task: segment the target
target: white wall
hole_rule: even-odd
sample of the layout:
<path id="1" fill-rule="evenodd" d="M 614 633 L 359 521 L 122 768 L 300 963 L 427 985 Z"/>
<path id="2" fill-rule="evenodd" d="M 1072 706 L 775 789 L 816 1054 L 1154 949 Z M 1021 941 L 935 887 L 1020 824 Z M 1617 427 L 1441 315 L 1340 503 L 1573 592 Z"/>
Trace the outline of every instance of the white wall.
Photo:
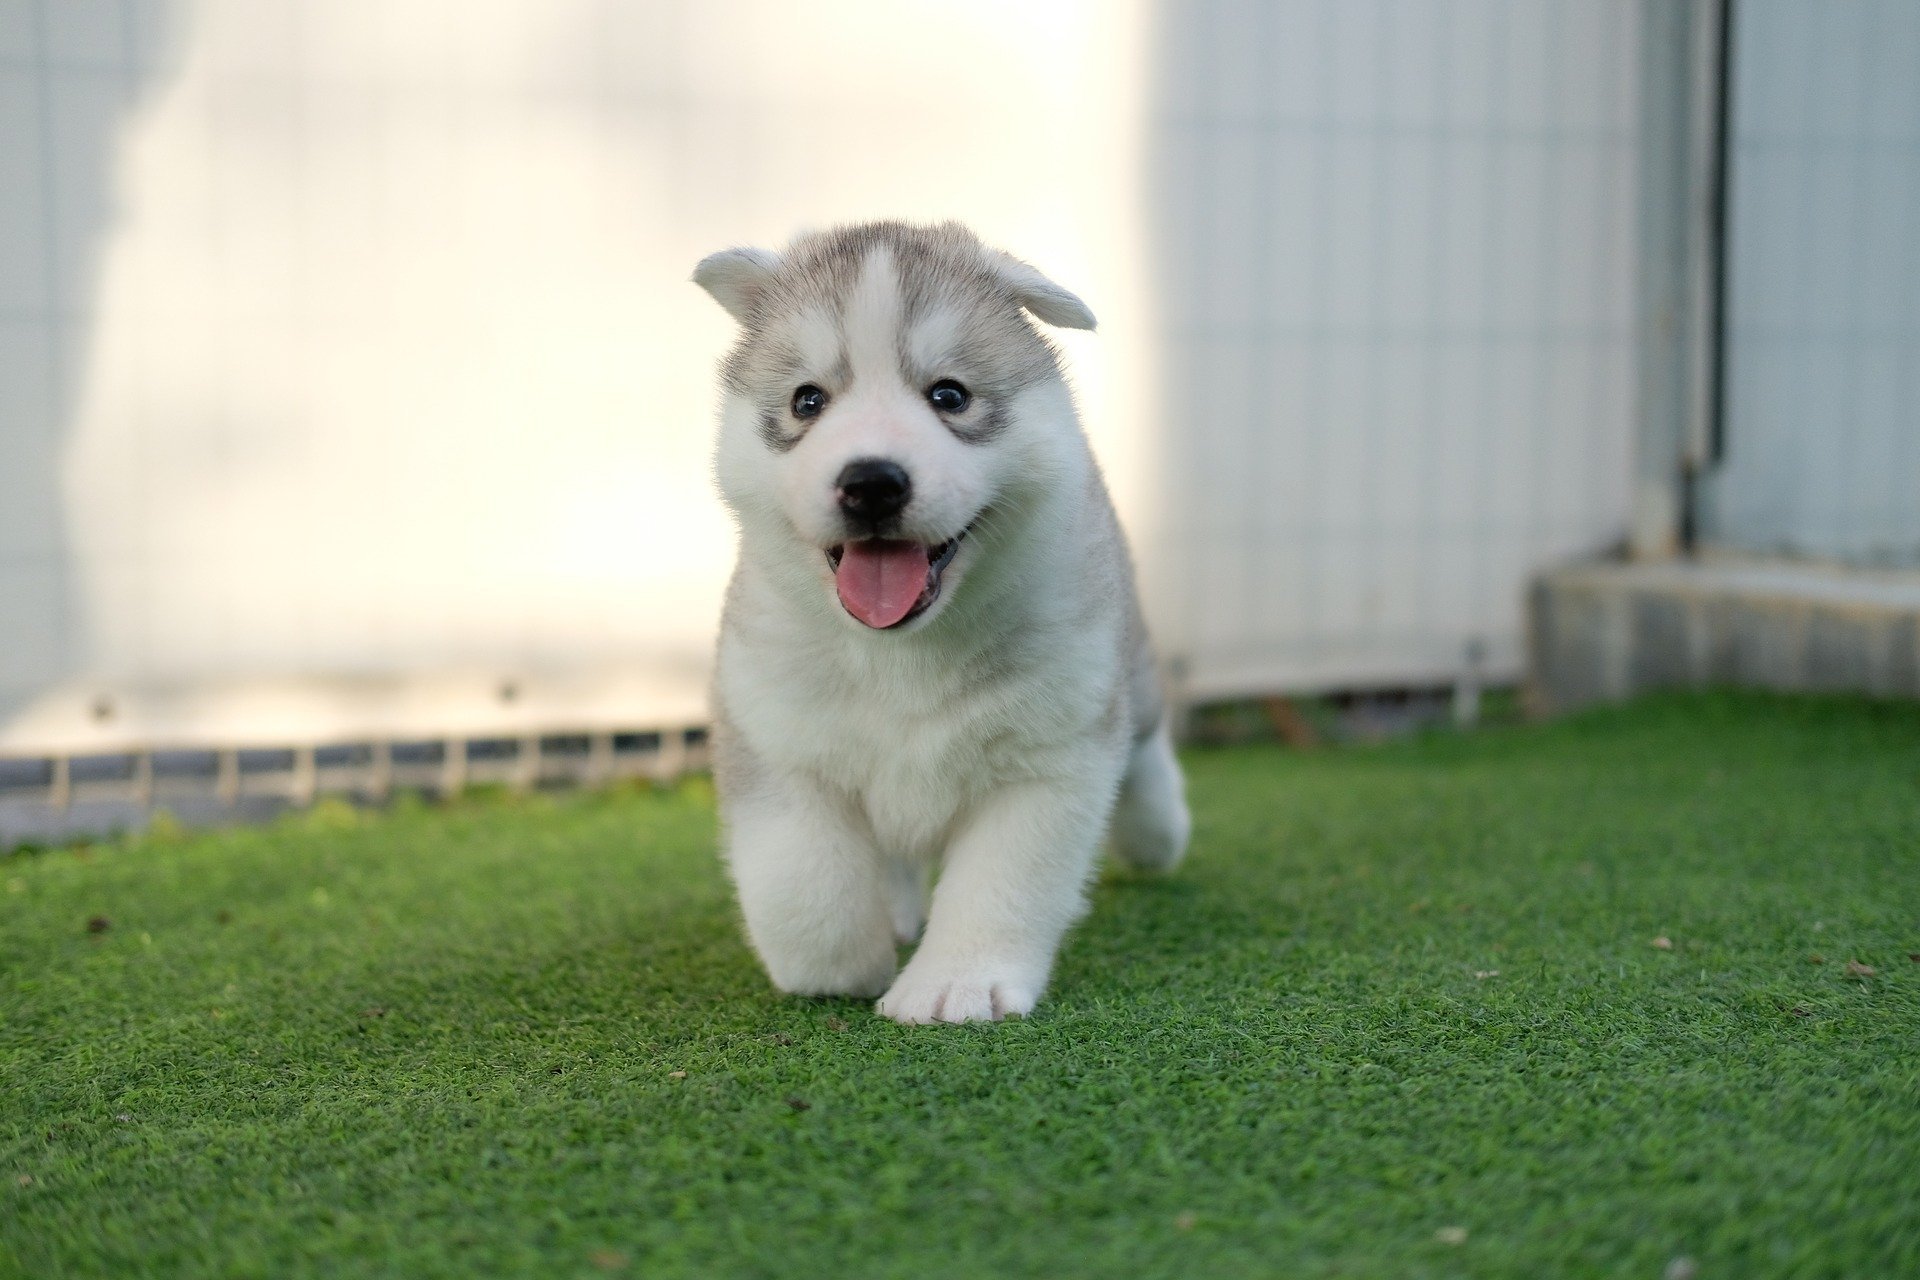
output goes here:
<path id="1" fill-rule="evenodd" d="M 271 736 L 320 715 L 332 733 L 434 720 L 559 715 L 639 723 L 696 715 L 732 537 L 708 476 L 715 363 L 730 337 L 725 317 L 686 277 L 705 252 L 851 218 L 959 216 L 1084 292 L 1109 320 L 1099 340 L 1069 343 L 1103 453 L 1123 472 L 1144 404 L 1141 281 L 1137 184 L 1141 8 L 1102 0 L 1034 6 L 1012 0 L 798 6 L 767 0 L 177 0 L 0 0 L 0 201 L 0 422 L 0 744 L 139 736 Z M 325 718 L 345 694 L 357 709 L 346 722 Z M 517 705 L 496 706 L 494 691 L 510 678 Z"/>
<path id="2" fill-rule="evenodd" d="M 1606 546 L 1623 537 L 1628 499 L 1633 398 L 1638 6 L 1615 0 L 1345 0 L 1341 3 L 1166 5 L 1156 40 L 1165 67 L 1152 138 L 1161 345 L 1167 362 L 1168 415 L 1157 437 L 1171 503 L 1159 615 L 1180 628 L 1199 693 L 1452 679 L 1476 647 L 1489 672 L 1510 677 L 1521 667 L 1522 582 L 1541 563 Z"/>
<path id="3" fill-rule="evenodd" d="M 849 0 L 802 6 L 768 0 L 0 0 L 0 540 L 0 747 L 439 729 L 441 725 L 694 718 L 731 539 L 707 476 L 715 359 L 728 339 L 724 318 L 684 277 L 703 252 L 849 218 L 960 216 L 1088 297 L 1103 329 L 1065 342 L 1089 423 L 1146 563 L 1155 623 L 1200 692 L 1451 677 L 1477 640 L 1496 674 L 1516 669 L 1522 575 L 1542 559 L 1611 542 L 1624 526 L 1634 183 L 1634 6 L 1610 0 L 1303 0 L 1182 4 L 1103 0 Z"/>
<path id="4" fill-rule="evenodd" d="M 1790 552 L 1878 565 L 1920 566 L 1920 7 L 1909 0 L 1865 0 L 1839 5 L 1810 0 L 1741 0 L 1734 25 L 1725 458 L 1707 486 L 1706 536 L 1718 545 L 1751 552 Z"/>

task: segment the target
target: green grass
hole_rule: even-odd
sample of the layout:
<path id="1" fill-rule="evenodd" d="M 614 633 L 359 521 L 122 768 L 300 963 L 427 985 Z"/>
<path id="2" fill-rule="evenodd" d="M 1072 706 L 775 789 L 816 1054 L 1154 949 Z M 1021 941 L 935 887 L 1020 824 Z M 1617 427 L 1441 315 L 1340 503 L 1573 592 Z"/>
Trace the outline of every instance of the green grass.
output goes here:
<path id="1" fill-rule="evenodd" d="M 1253 746 L 1190 755 L 1197 834 L 1191 862 L 1169 881 L 1105 880 L 1035 1017 L 998 1026 L 898 1029 L 856 1003 L 789 1001 L 769 992 L 735 925 L 703 782 L 672 791 L 415 805 L 373 817 L 330 806 L 267 829 L 137 840 L 0 860 L 0 1270 L 36 1277 L 189 1273 L 608 1276 L 1661 1276 L 1681 1256 L 1714 1277 L 1920 1275 L 1920 962 L 1920 707 L 1717 696 L 1667 699 L 1554 725 L 1302 755 Z"/>

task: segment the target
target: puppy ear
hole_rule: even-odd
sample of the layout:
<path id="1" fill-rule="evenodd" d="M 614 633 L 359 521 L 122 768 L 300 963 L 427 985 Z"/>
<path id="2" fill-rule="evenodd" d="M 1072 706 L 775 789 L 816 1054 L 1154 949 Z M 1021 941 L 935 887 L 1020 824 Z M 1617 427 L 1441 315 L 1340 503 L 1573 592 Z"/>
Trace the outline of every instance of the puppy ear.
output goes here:
<path id="1" fill-rule="evenodd" d="M 772 251 L 755 248 L 730 248 L 705 257 L 694 269 L 692 280 L 704 289 L 740 323 L 747 323 L 755 305 L 782 260 Z"/>
<path id="2" fill-rule="evenodd" d="M 1054 327 L 1092 331 L 1096 328 L 1096 320 L 1092 312 L 1079 297 L 1047 278 L 1032 266 L 1004 254 L 996 254 L 995 271 L 1026 310 L 1038 319 Z"/>

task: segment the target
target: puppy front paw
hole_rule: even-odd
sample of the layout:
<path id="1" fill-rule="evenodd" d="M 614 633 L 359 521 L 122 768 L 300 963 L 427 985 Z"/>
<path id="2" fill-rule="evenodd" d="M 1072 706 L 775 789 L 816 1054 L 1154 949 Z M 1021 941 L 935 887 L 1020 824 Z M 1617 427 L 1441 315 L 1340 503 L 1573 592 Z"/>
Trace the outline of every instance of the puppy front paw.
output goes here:
<path id="1" fill-rule="evenodd" d="M 1015 976 L 996 973 L 989 969 L 968 970 L 910 963 L 875 1007 L 878 1013 L 904 1024 L 957 1023 L 972 1021 L 997 1021 L 1009 1016 L 1023 1016 L 1032 1011 L 1041 993 L 1041 984 Z"/>

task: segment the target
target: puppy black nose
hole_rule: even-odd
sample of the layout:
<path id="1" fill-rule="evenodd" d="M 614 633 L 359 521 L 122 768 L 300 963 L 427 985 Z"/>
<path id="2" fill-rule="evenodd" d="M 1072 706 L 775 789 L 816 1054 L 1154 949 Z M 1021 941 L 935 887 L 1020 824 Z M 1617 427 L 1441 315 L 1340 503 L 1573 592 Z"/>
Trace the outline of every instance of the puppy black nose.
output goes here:
<path id="1" fill-rule="evenodd" d="M 886 459 L 864 458 L 852 461 L 843 468 L 836 480 L 837 500 L 844 513 L 861 524 L 875 526 L 898 515 L 910 501 L 912 488 L 909 474 L 897 463 Z"/>

